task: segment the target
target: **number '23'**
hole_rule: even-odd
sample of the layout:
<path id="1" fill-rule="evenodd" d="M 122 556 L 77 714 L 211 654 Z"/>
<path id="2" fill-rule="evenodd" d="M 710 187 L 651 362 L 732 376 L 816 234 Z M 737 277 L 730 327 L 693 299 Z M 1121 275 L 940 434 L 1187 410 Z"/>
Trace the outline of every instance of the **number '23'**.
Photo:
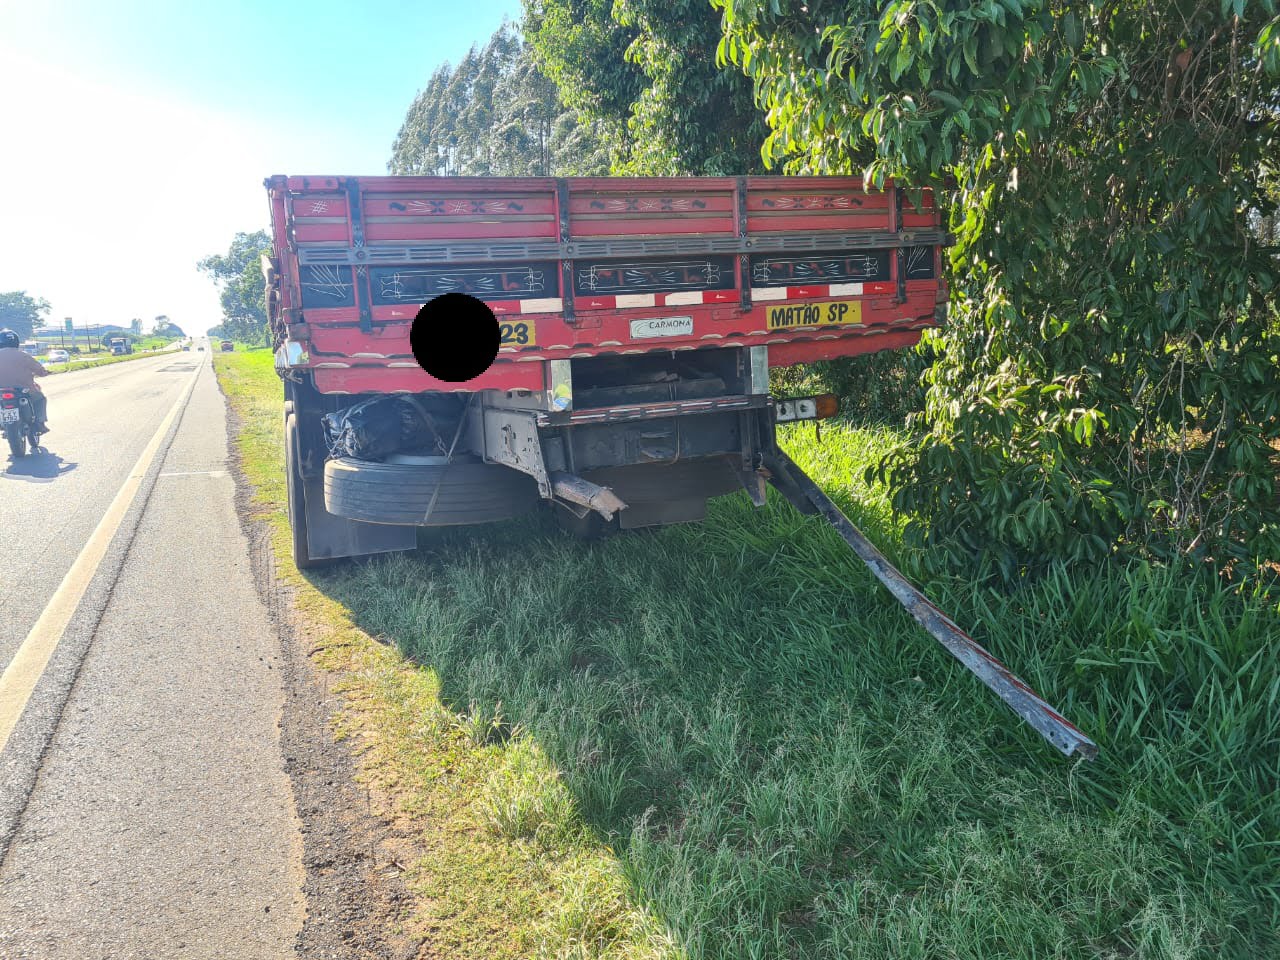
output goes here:
<path id="1" fill-rule="evenodd" d="M 511 344 L 525 345 L 529 343 L 529 326 L 526 322 L 500 323 L 500 341 L 502 345 Z"/>

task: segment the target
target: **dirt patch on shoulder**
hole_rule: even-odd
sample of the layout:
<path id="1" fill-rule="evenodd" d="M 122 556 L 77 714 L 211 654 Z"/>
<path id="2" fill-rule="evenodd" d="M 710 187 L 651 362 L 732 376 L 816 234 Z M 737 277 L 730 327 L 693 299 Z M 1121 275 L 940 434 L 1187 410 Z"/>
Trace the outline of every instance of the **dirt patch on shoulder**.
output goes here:
<path id="1" fill-rule="evenodd" d="M 357 762 L 349 742 L 335 740 L 333 720 L 342 705 L 340 696 L 329 691 L 329 675 L 314 664 L 309 655 L 321 626 L 312 626 L 295 608 L 292 590 L 278 581 L 268 525 L 255 517 L 238 452 L 233 444 L 228 449 L 237 488 L 236 507 L 249 544 L 255 582 L 280 639 L 284 707 L 280 725 L 282 759 L 290 779 L 303 834 L 305 919 L 295 947 L 298 957 L 343 960 L 423 960 L 431 955 L 420 939 L 403 929 L 410 895 L 399 877 L 414 847 L 408 835 L 375 811 L 368 790 L 356 780 Z M 231 437 L 238 435 L 239 419 L 228 406 Z"/>

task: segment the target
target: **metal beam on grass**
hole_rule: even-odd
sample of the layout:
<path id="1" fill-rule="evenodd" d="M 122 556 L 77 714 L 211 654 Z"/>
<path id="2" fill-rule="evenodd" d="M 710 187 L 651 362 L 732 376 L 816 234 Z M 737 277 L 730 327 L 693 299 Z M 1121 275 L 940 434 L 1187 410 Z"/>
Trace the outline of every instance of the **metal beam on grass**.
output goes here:
<path id="1" fill-rule="evenodd" d="M 1078 754 L 1091 761 L 1098 755 L 1098 746 L 1053 708 L 1029 686 L 955 624 L 898 570 L 887 559 L 852 523 L 832 500 L 782 450 L 766 464 L 772 474 L 770 480 L 789 502 L 805 513 L 817 512 L 831 524 L 859 558 L 921 626 L 1013 710 L 1064 755 Z"/>

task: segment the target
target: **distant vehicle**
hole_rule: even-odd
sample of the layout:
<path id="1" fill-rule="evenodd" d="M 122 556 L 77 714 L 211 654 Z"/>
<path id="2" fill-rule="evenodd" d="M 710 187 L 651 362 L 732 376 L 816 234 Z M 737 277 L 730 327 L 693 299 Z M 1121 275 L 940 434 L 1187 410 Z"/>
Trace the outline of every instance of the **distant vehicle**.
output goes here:
<path id="1" fill-rule="evenodd" d="M 20 348 L 21 350 L 29 355 L 34 356 L 38 355 L 41 351 L 41 345 L 36 341 L 32 340 L 21 343 Z"/>
<path id="2" fill-rule="evenodd" d="M 234 350 L 234 343 L 229 340 L 222 340 L 220 344 L 220 349 L 224 352 L 230 352 Z"/>
<path id="3" fill-rule="evenodd" d="M 202 343 L 197 346 L 197 350 L 200 352 L 204 352 L 205 348 L 203 343 Z"/>
<path id="4" fill-rule="evenodd" d="M 70 361 L 70 355 L 65 349 L 50 349 L 47 356 L 46 363 L 65 363 Z"/>
<path id="5" fill-rule="evenodd" d="M 189 343 L 184 343 L 181 348 L 182 351 L 190 351 L 191 347 Z"/>
<path id="6" fill-rule="evenodd" d="M 131 341 L 125 337 L 112 337 L 107 341 L 107 345 L 112 355 L 122 355 L 131 354 L 133 350 Z"/>

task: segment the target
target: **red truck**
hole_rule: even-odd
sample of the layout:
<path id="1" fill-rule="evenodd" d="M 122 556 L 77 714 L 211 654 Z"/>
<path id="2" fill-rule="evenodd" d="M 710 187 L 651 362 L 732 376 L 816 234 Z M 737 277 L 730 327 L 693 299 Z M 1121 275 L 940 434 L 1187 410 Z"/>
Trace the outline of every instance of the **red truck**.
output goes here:
<path id="1" fill-rule="evenodd" d="M 294 551 L 300 567 L 325 559 L 413 547 L 416 527 L 505 519 L 548 500 L 568 526 L 590 532 L 608 523 L 625 528 L 701 519 L 708 498 L 744 488 L 763 503 L 762 457 L 774 447 L 774 422 L 834 412 L 828 400 L 778 404 L 769 397 L 768 368 L 912 345 L 924 329 L 940 322 L 944 292 L 938 255 L 945 238 L 928 190 L 916 209 L 905 190 L 868 191 L 854 178 L 509 179 L 279 176 L 268 179 L 274 248 L 267 270 L 271 321 L 285 390 Z M 444 293 L 465 293 L 484 301 L 500 321 L 501 347 L 490 369 L 463 385 L 435 380 L 414 360 L 409 327 L 424 303 Z M 438 430 L 444 445 L 376 462 L 327 457 L 321 418 L 372 394 L 413 396 Z"/>
<path id="2" fill-rule="evenodd" d="M 508 519 L 546 502 L 568 528 L 582 534 L 702 519 L 709 498 L 745 489 L 758 507 L 770 482 L 803 512 L 823 515 L 922 625 L 1060 750 L 1093 754 L 1093 744 L 941 614 L 884 559 L 775 443 L 775 424 L 832 415 L 833 397 L 772 398 L 769 368 L 915 345 L 924 329 L 941 324 L 946 295 L 939 256 L 947 240 L 930 190 L 869 189 L 857 178 L 590 178 L 574 179 L 276 176 L 267 179 L 274 249 L 264 264 L 277 370 L 284 381 L 287 481 L 294 558 L 301 569 L 335 558 L 414 548 L 417 528 Z M 424 303 L 453 292 L 481 299 L 499 321 L 500 347 L 489 369 L 463 384 L 436 380 L 415 360 L 409 330 Z M 417 444 L 372 458 L 334 448 L 333 420 L 388 396 L 403 398 L 402 410 L 419 425 Z M 440 320 L 439 350 L 457 334 Z"/>

